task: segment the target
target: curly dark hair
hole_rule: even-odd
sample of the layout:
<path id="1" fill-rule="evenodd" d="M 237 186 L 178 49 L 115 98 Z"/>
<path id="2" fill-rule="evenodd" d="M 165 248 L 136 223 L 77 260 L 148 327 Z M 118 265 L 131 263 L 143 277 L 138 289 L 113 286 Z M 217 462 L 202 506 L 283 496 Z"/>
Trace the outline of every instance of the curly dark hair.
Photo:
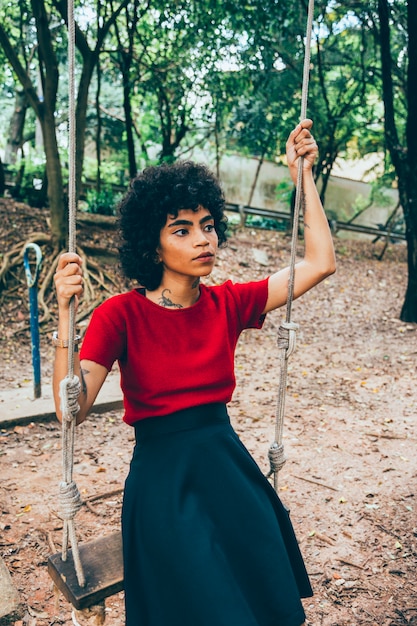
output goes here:
<path id="1" fill-rule="evenodd" d="M 186 161 L 180 161 L 175 163 L 147 167 L 132 180 L 128 191 L 119 205 L 119 225 L 121 240 L 119 251 L 122 270 L 126 277 L 137 280 L 139 284 L 150 290 L 156 289 L 161 284 L 163 269 L 162 264 L 156 261 L 156 251 L 160 241 L 160 232 L 166 223 L 168 214 L 176 217 L 180 209 L 191 209 L 197 211 L 201 205 L 210 212 L 214 220 L 214 225 L 220 245 L 226 243 L 227 218 L 224 214 L 225 200 L 221 187 L 213 173 L 204 165 Z"/>

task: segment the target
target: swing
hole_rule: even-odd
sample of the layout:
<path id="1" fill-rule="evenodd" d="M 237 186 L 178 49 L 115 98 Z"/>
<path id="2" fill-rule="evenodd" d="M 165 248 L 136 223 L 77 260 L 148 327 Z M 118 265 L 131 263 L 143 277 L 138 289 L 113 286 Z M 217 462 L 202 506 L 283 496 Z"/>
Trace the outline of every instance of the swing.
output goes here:
<path id="1" fill-rule="evenodd" d="M 70 304 L 70 314 L 68 347 L 68 375 L 60 384 L 62 414 L 63 476 L 60 485 L 60 513 L 64 523 L 62 552 L 48 557 L 48 572 L 56 586 L 75 609 L 80 610 L 99 604 L 107 597 L 123 589 L 123 575 L 122 542 L 120 532 L 78 546 L 75 530 L 74 517 L 82 504 L 80 495 L 72 476 L 76 415 L 78 411 L 79 380 L 74 373 L 75 310 L 73 300 Z M 69 226 L 68 252 L 76 252 L 75 233 L 76 229 L 75 156 L 75 80 L 74 76 L 75 44 L 74 0 L 68 0 L 68 42 L 69 86 Z M 70 542 L 72 549 L 68 549 Z"/>
<path id="2" fill-rule="evenodd" d="M 75 304 L 71 301 L 70 308 L 68 363 L 68 375 L 60 384 L 62 419 L 63 463 L 63 479 L 60 485 L 60 514 L 64 522 L 62 552 L 48 557 L 48 572 L 56 586 L 75 609 L 82 610 L 100 604 L 108 597 L 123 589 L 123 564 L 121 531 L 78 545 L 75 531 L 74 518 L 82 504 L 81 497 L 72 476 L 76 416 L 78 409 L 79 380 L 74 374 Z M 275 439 L 269 449 L 270 470 L 266 477 L 273 476 L 274 488 L 278 492 L 278 473 L 286 461 L 282 442 L 287 376 L 287 362 L 295 347 L 295 336 L 298 325 L 291 321 L 291 309 L 293 300 L 296 250 L 299 218 L 302 200 L 302 175 L 303 157 L 298 162 L 296 193 L 291 246 L 286 316 L 278 331 L 278 347 L 280 351 L 280 376 L 276 414 Z M 68 0 L 69 109 L 69 237 L 68 252 L 75 252 L 76 197 L 75 192 L 75 101 L 74 74 L 75 40 L 74 0 Z M 311 37 L 314 8 L 314 0 L 309 0 L 305 48 L 301 110 L 301 120 L 306 117 Z"/>

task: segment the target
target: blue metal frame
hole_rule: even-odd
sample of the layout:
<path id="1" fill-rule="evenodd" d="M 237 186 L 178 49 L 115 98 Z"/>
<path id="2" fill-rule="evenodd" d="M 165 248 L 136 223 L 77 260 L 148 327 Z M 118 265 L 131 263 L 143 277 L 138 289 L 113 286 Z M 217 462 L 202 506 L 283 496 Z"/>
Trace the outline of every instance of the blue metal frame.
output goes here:
<path id="1" fill-rule="evenodd" d="M 23 257 L 24 266 L 29 293 L 30 322 L 32 355 L 32 363 L 34 375 L 34 398 L 41 398 L 41 373 L 40 350 L 39 328 L 38 315 L 38 293 L 37 284 L 42 262 L 42 253 L 40 247 L 34 243 L 30 243 L 25 246 Z M 34 272 L 32 273 L 29 255 L 30 251 L 35 251 L 35 263 Z"/>

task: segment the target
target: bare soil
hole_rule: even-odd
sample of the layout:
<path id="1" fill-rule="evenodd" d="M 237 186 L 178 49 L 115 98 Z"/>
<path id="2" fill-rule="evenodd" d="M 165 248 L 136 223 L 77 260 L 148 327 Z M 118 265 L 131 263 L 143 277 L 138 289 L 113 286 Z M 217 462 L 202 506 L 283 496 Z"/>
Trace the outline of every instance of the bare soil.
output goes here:
<path id="1" fill-rule="evenodd" d="M 309 626 L 378 626 L 417 625 L 416 567 L 417 563 L 417 525 L 416 510 L 417 468 L 415 423 L 417 402 L 417 325 L 401 323 L 398 318 L 406 287 L 406 252 L 404 244 L 390 245 L 382 263 L 375 259 L 382 243 L 354 242 L 335 238 L 339 271 L 293 305 L 293 320 L 300 324 L 297 348 L 289 363 L 284 439 L 287 461 L 279 476 L 279 495 L 289 508 L 316 595 L 304 602 Z M 61 470 L 60 425 L 50 421 L 0 430 L 0 552 L 21 595 L 21 615 L 0 620 L 3 625 L 72 625 L 71 606 L 55 593 L 46 568 L 47 555 L 60 549 L 62 524 L 57 515 L 57 493 Z M 123 423 L 121 411 L 94 415 L 76 431 L 75 476 L 85 503 L 77 517 L 77 530 L 80 540 L 101 536 L 118 528 L 123 484 L 133 445 L 133 431 Z M 274 438 L 275 412 L 279 370 L 276 337 L 283 311 L 268 315 L 263 331 L 246 331 L 240 340 L 236 356 L 237 388 L 229 410 L 237 432 L 266 473 L 268 448 Z M 222 250 L 210 281 L 259 279 L 289 262 L 289 239 L 272 231 L 248 230 L 233 233 L 228 246 Z M 23 274 L 16 270 L 14 287 L 0 296 L 1 355 L 0 390 L 17 388 L 31 380 L 27 294 Z M 11 203 L 0 227 L 1 249 L 5 250 L 31 227 L 46 228 L 46 214 Z M 106 625 L 121 626 L 124 622 L 122 592 L 106 600 Z M 114 250 L 114 232 L 90 227 L 80 236 Z M 50 325 L 42 329 L 42 371 L 45 381 L 51 376 Z M 103 265 L 122 290 L 125 282 L 116 278 L 114 261 Z M 74 617 L 81 625 L 95 622 L 85 614 Z M 88 502 L 99 494 L 103 498 Z"/>

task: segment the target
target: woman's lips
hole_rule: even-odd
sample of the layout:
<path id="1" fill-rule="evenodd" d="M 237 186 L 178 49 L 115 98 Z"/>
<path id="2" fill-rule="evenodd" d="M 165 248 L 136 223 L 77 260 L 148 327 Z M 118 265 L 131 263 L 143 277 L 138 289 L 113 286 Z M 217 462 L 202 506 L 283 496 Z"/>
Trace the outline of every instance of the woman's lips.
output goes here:
<path id="1" fill-rule="evenodd" d="M 194 260 L 203 262 L 206 261 L 211 261 L 214 257 L 214 255 L 210 253 L 203 253 L 194 259 Z"/>

